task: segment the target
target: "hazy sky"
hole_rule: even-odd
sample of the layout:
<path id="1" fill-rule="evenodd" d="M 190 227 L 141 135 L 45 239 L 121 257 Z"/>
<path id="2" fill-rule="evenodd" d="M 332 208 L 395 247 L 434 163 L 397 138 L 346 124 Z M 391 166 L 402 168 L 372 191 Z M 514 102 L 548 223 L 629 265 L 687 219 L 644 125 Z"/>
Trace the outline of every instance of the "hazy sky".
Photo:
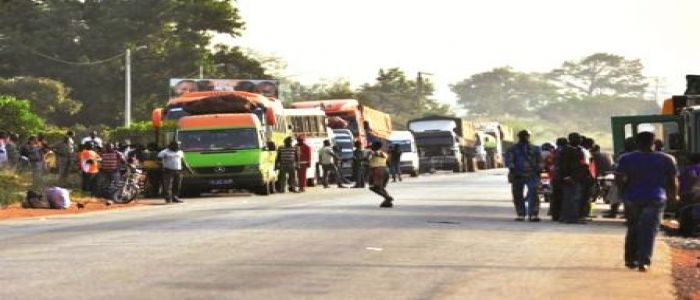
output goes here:
<path id="1" fill-rule="evenodd" d="M 480 1 L 458 0 L 437 0 L 429 1 L 407 0 L 237 0 L 246 25 L 244 36 L 227 42 L 283 57 L 288 63 L 288 74 L 307 84 L 323 78 L 346 78 L 355 84 L 373 81 L 379 68 L 400 67 L 413 77 L 417 71 L 433 73 L 440 100 L 453 101 L 455 97 L 447 86 L 476 73 L 486 71 L 498 66 L 509 65 L 519 70 L 544 72 L 556 67 L 565 60 L 575 59 L 597 52 L 609 52 L 643 60 L 646 75 L 661 77 L 666 83 L 665 94 L 681 94 L 684 90 L 684 74 L 700 72 L 700 0 L 484 0 Z"/>

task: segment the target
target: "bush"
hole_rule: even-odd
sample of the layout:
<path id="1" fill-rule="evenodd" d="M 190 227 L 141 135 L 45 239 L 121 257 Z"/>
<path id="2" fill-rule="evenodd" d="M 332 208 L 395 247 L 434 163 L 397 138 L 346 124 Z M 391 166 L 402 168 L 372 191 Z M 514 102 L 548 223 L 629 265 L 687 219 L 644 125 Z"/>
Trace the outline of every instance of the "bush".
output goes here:
<path id="1" fill-rule="evenodd" d="M 23 202 L 24 194 L 31 185 L 31 180 L 28 176 L 24 176 L 15 172 L 7 170 L 0 171 L 0 208 L 5 207 L 11 204 Z"/>
<path id="2" fill-rule="evenodd" d="M 30 101 L 18 99 L 14 97 L 0 95 L 0 123 L 0 129 L 20 134 L 21 136 L 25 136 L 37 133 L 43 129 L 45 125 L 43 119 L 30 110 Z"/>
<path id="3" fill-rule="evenodd" d="M 133 123 L 129 128 L 121 127 L 105 130 L 103 139 L 106 141 L 115 142 L 122 142 L 127 139 L 131 141 L 132 144 L 138 144 L 147 145 L 148 143 L 155 142 L 155 129 L 151 126 L 151 122 L 145 121 L 147 122 L 141 122 Z M 176 125 L 172 122 L 166 122 L 159 132 L 159 144 L 163 144 L 167 141 L 172 138 L 172 133 Z"/>

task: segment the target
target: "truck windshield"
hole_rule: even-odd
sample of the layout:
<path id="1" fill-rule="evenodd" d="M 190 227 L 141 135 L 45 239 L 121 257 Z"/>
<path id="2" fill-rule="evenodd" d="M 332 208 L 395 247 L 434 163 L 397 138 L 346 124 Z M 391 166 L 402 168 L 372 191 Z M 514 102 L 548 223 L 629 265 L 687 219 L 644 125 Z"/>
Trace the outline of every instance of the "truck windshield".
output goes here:
<path id="1" fill-rule="evenodd" d="M 341 118 L 348 123 L 346 128 L 332 128 L 335 126 L 329 126 L 333 129 L 349 129 L 355 137 L 359 135 L 359 127 L 355 114 L 351 113 L 328 113 L 328 116 L 333 117 L 339 117 Z"/>
<path id="2" fill-rule="evenodd" d="M 167 108 L 165 115 L 165 119 L 168 120 L 178 120 L 183 117 L 185 116 L 189 116 L 190 114 L 186 112 L 183 108 L 179 106 L 174 106 L 176 107 L 171 107 Z"/>
<path id="3" fill-rule="evenodd" d="M 241 129 L 200 130 L 184 131 L 178 132 L 178 138 L 181 143 L 181 147 L 183 151 L 215 151 L 228 150 L 251 149 L 259 148 L 259 144 L 258 135 L 255 129 L 251 128 L 245 128 Z"/>
<path id="4" fill-rule="evenodd" d="M 455 142 L 452 136 L 450 135 L 446 135 L 442 136 L 426 136 L 416 137 L 416 143 L 421 146 L 438 145 L 452 146 Z"/>
<path id="5" fill-rule="evenodd" d="M 391 141 L 391 144 L 394 145 L 399 145 L 400 148 L 402 152 L 412 152 L 411 141 L 407 140 L 403 141 Z"/>

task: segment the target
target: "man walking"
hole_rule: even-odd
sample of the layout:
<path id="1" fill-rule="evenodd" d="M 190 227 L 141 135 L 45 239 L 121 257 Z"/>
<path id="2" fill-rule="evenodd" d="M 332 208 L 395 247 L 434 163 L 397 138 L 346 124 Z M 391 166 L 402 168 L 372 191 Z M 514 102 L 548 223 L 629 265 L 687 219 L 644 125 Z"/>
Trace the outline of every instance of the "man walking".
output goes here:
<path id="1" fill-rule="evenodd" d="M 629 268 L 637 268 L 641 272 L 646 272 L 649 268 L 653 251 L 654 243 L 663 211 L 667 200 L 675 201 L 677 193 L 677 166 L 674 158 L 668 154 L 653 151 L 655 135 L 650 132 L 642 132 L 636 135 L 637 146 L 639 150 L 625 155 L 620 158 L 616 173 L 616 178 L 623 191 L 627 218 L 627 232 L 625 240 L 625 265 Z"/>
<path id="2" fill-rule="evenodd" d="M 191 173 L 193 173 L 192 169 L 187 165 L 184 159 L 184 152 L 180 150 L 180 143 L 177 141 L 172 141 L 167 148 L 161 151 L 157 156 L 162 162 L 163 171 L 162 175 L 163 179 L 163 195 L 164 193 L 166 203 L 183 203 L 183 201 L 179 199 L 182 177 L 182 170 L 184 166 Z"/>
<path id="3" fill-rule="evenodd" d="M 278 149 L 277 157 L 275 163 L 275 169 L 278 170 L 278 178 L 277 182 L 278 192 L 284 193 L 288 183 L 290 192 L 297 192 L 297 170 L 299 167 L 299 152 L 297 148 L 292 145 L 293 141 L 293 137 L 286 137 L 284 141 L 284 145 Z"/>
<path id="4" fill-rule="evenodd" d="M 346 187 L 342 185 L 342 175 L 338 171 L 336 162 L 340 159 L 333 149 L 329 140 L 324 140 L 323 145 L 319 152 L 319 160 L 321 164 L 323 172 L 323 176 L 322 180 L 325 189 L 329 187 L 329 177 L 332 172 L 335 176 L 336 182 L 339 188 L 343 188 Z"/>
<path id="5" fill-rule="evenodd" d="M 528 130 L 523 130 L 518 133 L 519 142 L 508 149 L 506 156 L 506 164 L 509 169 L 509 180 L 512 185 L 512 192 L 515 209 L 517 214 L 516 221 L 523 221 L 526 214 L 531 222 L 539 222 L 539 198 L 537 194 L 537 188 L 540 178 L 541 153 L 539 147 L 535 146 L 530 143 L 530 134 Z M 525 206 L 525 200 L 523 194 L 525 185 L 527 188 L 527 210 Z"/>

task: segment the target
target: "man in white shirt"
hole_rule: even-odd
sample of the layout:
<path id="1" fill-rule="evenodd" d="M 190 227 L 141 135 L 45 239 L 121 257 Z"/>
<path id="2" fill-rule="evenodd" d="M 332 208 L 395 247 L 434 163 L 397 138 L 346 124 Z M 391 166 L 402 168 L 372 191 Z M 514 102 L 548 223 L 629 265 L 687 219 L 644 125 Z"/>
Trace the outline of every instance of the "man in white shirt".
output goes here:
<path id="1" fill-rule="evenodd" d="M 165 197 L 166 203 L 183 203 L 183 201 L 179 199 L 182 177 L 182 170 L 184 166 L 191 173 L 193 173 L 192 169 L 187 165 L 184 159 L 184 152 L 180 150 L 180 145 L 178 141 L 172 141 L 167 148 L 163 150 L 157 155 L 158 159 L 162 161 L 163 172 L 162 176 L 163 178 L 163 192 Z"/>
<path id="2" fill-rule="evenodd" d="M 330 173 L 334 173 L 335 178 L 339 188 L 346 188 L 342 184 L 343 179 L 341 174 L 338 171 L 336 163 L 339 159 L 338 155 L 334 152 L 329 140 L 324 140 L 323 144 L 325 145 L 320 149 L 319 154 L 319 160 L 323 171 L 322 182 L 325 188 L 329 188 L 329 177 Z"/>
<path id="3" fill-rule="evenodd" d="M 103 142 L 101 138 L 97 137 L 97 131 L 92 131 L 88 137 L 83 138 L 82 142 L 81 140 L 81 145 L 85 145 L 86 143 L 90 143 L 93 147 L 94 151 L 102 148 L 103 146 Z"/>

